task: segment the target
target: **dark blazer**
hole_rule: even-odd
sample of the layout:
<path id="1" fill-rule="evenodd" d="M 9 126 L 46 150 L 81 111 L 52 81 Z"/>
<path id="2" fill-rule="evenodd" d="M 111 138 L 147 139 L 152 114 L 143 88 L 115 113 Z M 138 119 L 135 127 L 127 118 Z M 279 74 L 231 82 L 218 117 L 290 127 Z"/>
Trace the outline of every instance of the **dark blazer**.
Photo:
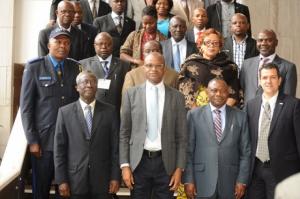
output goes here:
<path id="1" fill-rule="evenodd" d="M 160 42 L 162 46 L 163 50 L 163 54 L 165 59 L 165 64 L 168 66 L 172 66 L 170 67 L 174 69 L 173 56 L 172 46 L 172 42 L 171 39 L 169 39 Z M 186 58 L 192 54 L 193 54 L 199 51 L 198 50 L 195 44 L 196 43 L 193 43 L 188 40 L 187 41 L 187 45 Z"/>
<path id="2" fill-rule="evenodd" d="M 222 33 L 222 16 L 221 12 L 222 10 L 220 1 L 217 1 L 216 3 L 207 7 L 207 13 L 208 19 L 207 28 L 213 28 Z M 250 20 L 250 15 L 249 11 L 248 6 L 240 4 L 235 1 L 234 0 L 235 12 L 236 13 L 241 13 L 245 15 L 247 18 L 250 25 L 251 23 Z M 251 24 L 248 32 L 248 34 L 251 38 Z"/>
<path id="3" fill-rule="evenodd" d="M 129 163 L 132 171 L 134 172 L 141 160 L 144 148 L 144 144 L 146 137 L 147 128 L 146 107 L 146 83 L 135 87 L 129 88 L 123 97 L 121 117 L 120 138 L 120 147 L 119 151 L 120 157 L 120 164 Z M 184 97 L 180 92 L 170 87 L 165 86 L 165 98 L 162 123 L 161 132 L 162 158 L 166 171 L 170 176 L 176 168 L 185 168 L 186 160 L 187 135 L 186 116 L 186 111 L 184 107 Z"/>
<path id="4" fill-rule="evenodd" d="M 50 8 L 50 19 L 52 20 L 56 20 L 57 17 L 56 14 L 57 7 L 60 1 L 63 1 L 61 0 L 52 0 L 52 2 Z"/>
<path id="5" fill-rule="evenodd" d="M 110 79 L 111 81 L 109 90 L 98 88 L 96 95 L 96 99 L 113 105 L 116 106 L 116 110 L 120 110 L 121 101 L 122 97 L 122 89 L 126 73 L 131 70 L 130 64 L 121 60 L 120 59 L 116 57 L 112 57 L 112 59 L 107 79 Z M 98 57 L 94 56 L 80 61 L 80 62 L 83 66 L 83 69 L 92 71 L 96 76 L 99 79 L 104 79 L 105 75 L 105 73 L 101 64 Z"/>
<path id="6" fill-rule="evenodd" d="M 49 57 L 45 56 L 27 63 L 24 72 L 22 82 L 20 102 L 20 106 L 23 126 L 28 143 L 32 144 L 36 143 L 40 144 L 43 150 L 49 151 L 53 151 L 53 141 L 55 128 L 55 124 L 59 107 L 75 101 L 78 99 L 78 94 L 75 88 L 76 82 L 76 77 L 80 71 L 79 63 L 69 59 L 65 59 L 63 73 L 64 75 L 63 82 L 59 82 L 57 79 L 56 73 Z"/>
<path id="7" fill-rule="evenodd" d="M 256 40 L 248 36 L 246 40 L 246 47 L 244 59 L 247 59 L 259 55 L 259 51 L 257 49 L 256 44 Z M 233 54 L 233 40 L 231 36 L 226 38 L 225 39 L 223 49 L 229 57 L 231 61 L 234 61 Z"/>
<path id="8" fill-rule="evenodd" d="M 240 74 L 240 85 L 244 92 L 244 101 L 246 102 L 249 100 L 262 93 L 262 89 L 261 88 L 258 84 L 258 70 L 260 58 L 257 56 L 245 60 L 243 63 L 242 68 Z M 276 55 L 273 61 L 274 65 L 275 63 L 279 68 L 280 73 L 282 80 L 280 88 L 280 91 L 286 94 L 294 96 L 296 95 L 297 79 L 297 73 L 295 64 L 288 61 Z"/>
<path id="9" fill-rule="evenodd" d="M 127 38 L 130 33 L 135 30 L 135 22 L 131 19 L 125 16 L 124 20 L 123 29 L 121 35 L 117 30 L 117 28 L 112 18 L 111 13 L 101 17 L 96 18 L 93 23 L 94 25 L 97 29 L 98 33 L 103 32 L 107 32 L 112 36 L 113 40 L 113 55 L 117 57 L 120 57 L 120 48 L 123 44 Z"/>
<path id="10" fill-rule="evenodd" d="M 71 44 L 70 51 L 68 57 L 72 58 L 76 60 L 84 59 L 84 58 L 88 57 L 87 48 L 87 38 L 84 32 L 75 27 L 71 26 L 71 32 L 70 30 L 71 40 Z M 47 46 L 49 41 L 49 37 L 52 30 L 59 27 L 56 23 L 53 27 L 49 27 L 40 31 L 38 41 L 38 55 L 40 56 L 44 56 L 48 54 L 49 50 Z"/>
<path id="11" fill-rule="evenodd" d="M 271 123 L 268 141 L 268 144 L 270 156 L 271 169 L 277 183 L 289 176 L 300 171 L 300 100 L 295 98 L 294 97 L 279 93 L 276 103 Z M 248 102 L 246 108 L 248 117 L 250 132 L 251 143 L 251 147 L 253 152 L 251 156 L 251 175 L 253 171 L 257 146 L 258 134 L 259 118 L 262 100 L 261 95 L 249 101 Z"/>
<path id="12" fill-rule="evenodd" d="M 92 132 L 90 137 L 88 131 L 84 114 L 79 101 L 77 101 L 59 109 L 57 119 L 57 123 L 55 132 L 54 149 L 55 181 L 59 184 L 65 182 L 69 183 L 72 194 L 86 194 L 87 190 L 94 194 L 101 193 L 107 193 L 109 189 L 109 181 L 114 180 L 120 181 L 120 171 L 118 161 L 118 146 L 119 124 L 116 111 L 113 106 L 102 102 L 96 101 L 93 118 Z"/>
<path id="13" fill-rule="evenodd" d="M 81 25 L 81 30 L 84 32 L 87 39 L 87 50 L 88 56 L 86 57 L 90 57 L 95 55 L 94 42 L 94 40 L 97 34 L 97 29 L 93 26 L 89 24 L 82 22 Z"/>
<path id="14" fill-rule="evenodd" d="M 89 5 L 89 4 L 88 0 L 80 0 L 81 5 L 83 13 L 83 22 L 87 23 L 92 25 L 94 20 L 91 9 Z M 100 0 L 99 2 L 99 6 L 97 14 L 97 17 L 103 16 L 111 12 L 111 8 L 109 4 Z"/>
<path id="15" fill-rule="evenodd" d="M 188 112 L 188 120 L 189 138 L 187 154 L 187 165 L 183 177 L 183 183 L 193 183 L 196 185 L 197 193 L 197 197 L 204 197 L 206 198 L 213 195 L 216 191 L 220 193 L 223 198 L 234 198 L 234 189 L 236 182 L 248 184 L 250 169 L 250 157 L 251 151 L 247 117 L 245 113 L 237 109 L 227 106 L 226 105 L 225 126 L 220 142 L 218 142 L 214 128 L 212 112 L 210 105 L 206 105 L 192 110 Z"/>
<path id="16" fill-rule="evenodd" d="M 186 39 L 190 41 L 191 42 L 196 43 L 195 38 L 194 31 L 193 27 L 192 29 L 188 30 L 185 35 Z"/>

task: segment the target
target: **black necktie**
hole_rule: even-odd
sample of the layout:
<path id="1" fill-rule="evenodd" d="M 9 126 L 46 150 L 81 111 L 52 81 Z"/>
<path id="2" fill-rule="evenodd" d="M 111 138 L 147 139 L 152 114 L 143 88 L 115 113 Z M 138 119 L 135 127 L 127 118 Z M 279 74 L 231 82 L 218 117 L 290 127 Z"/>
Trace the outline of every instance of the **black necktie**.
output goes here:
<path id="1" fill-rule="evenodd" d="M 62 66 L 59 62 L 57 65 L 56 71 L 57 73 L 58 80 L 61 81 L 63 77 Z"/>

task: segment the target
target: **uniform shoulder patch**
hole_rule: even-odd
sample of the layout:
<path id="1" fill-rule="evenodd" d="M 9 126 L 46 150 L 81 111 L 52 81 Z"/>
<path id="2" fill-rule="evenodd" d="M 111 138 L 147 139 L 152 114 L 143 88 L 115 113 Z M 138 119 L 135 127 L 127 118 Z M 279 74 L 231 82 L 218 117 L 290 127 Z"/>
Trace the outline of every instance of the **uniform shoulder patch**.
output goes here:
<path id="1" fill-rule="evenodd" d="M 34 58 L 28 61 L 29 65 L 30 64 L 41 61 L 45 58 L 43 57 L 37 57 L 39 58 Z"/>

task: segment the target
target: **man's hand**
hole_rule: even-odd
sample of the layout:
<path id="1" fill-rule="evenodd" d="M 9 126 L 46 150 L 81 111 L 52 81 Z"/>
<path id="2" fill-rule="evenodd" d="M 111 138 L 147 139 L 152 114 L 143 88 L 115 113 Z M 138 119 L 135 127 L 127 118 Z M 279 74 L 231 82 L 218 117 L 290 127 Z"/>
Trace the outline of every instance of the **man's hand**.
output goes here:
<path id="1" fill-rule="evenodd" d="M 109 189 L 109 193 L 113 194 L 118 192 L 119 188 L 119 182 L 116 180 L 111 180 L 110 183 Z"/>
<path id="2" fill-rule="evenodd" d="M 172 191 L 176 191 L 178 187 L 180 184 L 181 180 L 182 170 L 179 168 L 177 168 L 173 174 L 172 176 L 169 184 L 171 192 Z"/>
<path id="3" fill-rule="evenodd" d="M 127 187 L 131 190 L 133 189 L 134 181 L 132 173 L 130 167 L 126 166 L 124 167 L 122 167 L 122 176 L 123 180 Z"/>
<path id="4" fill-rule="evenodd" d="M 184 189 L 186 194 L 189 199 L 193 199 L 195 198 L 197 194 L 196 192 L 196 188 L 194 184 L 195 183 L 189 183 L 184 185 Z"/>
<path id="5" fill-rule="evenodd" d="M 30 144 L 29 147 L 30 153 L 36 157 L 37 158 L 41 157 L 42 156 L 42 152 L 39 144 Z"/>
<path id="6" fill-rule="evenodd" d="M 241 183 L 236 183 L 235 188 L 235 199 L 240 199 L 244 196 L 246 188 L 246 185 Z"/>
<path id="7" fill-rule="evenodd" d="M 59 192 L 62 197 L 66 198 L 70 197 L 71 193 L 70 195 L 70 188 L 68 183 L 63 183 L 59 185 Z"/>

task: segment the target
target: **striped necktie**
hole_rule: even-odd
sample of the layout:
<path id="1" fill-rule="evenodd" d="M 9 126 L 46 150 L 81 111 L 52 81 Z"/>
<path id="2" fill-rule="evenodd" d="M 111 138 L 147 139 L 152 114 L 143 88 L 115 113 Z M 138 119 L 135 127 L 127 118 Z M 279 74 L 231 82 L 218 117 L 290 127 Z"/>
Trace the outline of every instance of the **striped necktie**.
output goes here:
<path id="1" fill-rule="evenodd" d="M 215 109 L 213 112 L 215 113 L 214 122 L 214 126 L 215 132 L 218 142 L 220 142 L 222 137 L 222 126 L 221 115 L 221 111 L 219 109 Z"/>
<path id="2" fill-rule="evenodd" d="M 91 136 L 92 124 L 92 114 L 91 107 L 92 106 L 88 105 L 85 107 L 86 113 L 85 118 L 88 129 L 89 136 L 90 134 Z"/>

